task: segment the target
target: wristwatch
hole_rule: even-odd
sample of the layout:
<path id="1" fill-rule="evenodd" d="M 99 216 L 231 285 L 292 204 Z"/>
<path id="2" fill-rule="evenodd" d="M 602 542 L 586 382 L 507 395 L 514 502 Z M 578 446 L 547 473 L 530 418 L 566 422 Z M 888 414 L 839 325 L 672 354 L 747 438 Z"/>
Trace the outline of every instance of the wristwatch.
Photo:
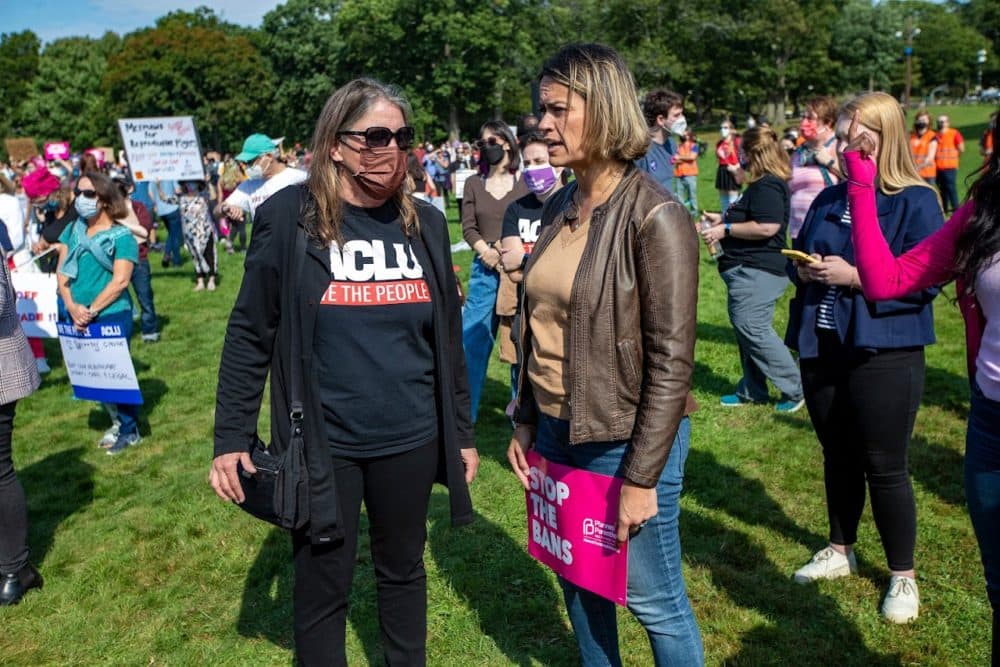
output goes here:
<path id="1" fill-rule="evenodd" d="M 724 232 L 726 237 L 730 237 L 731 235 L 731 231 L 732 227 L 731 223 L 727 222 L 725 223 L 724 224 Z"/>

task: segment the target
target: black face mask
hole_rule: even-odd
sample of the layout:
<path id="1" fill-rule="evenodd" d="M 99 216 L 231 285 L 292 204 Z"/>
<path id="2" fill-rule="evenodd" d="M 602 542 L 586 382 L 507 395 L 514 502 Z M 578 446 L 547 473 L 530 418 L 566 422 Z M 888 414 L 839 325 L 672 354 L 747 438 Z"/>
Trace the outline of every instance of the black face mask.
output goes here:
<path id="1" fill-rule="evenodd" d="M 491 165 L 495 165 L 502 161 L 506 152 L 502 146 L 495 144 L 491 144 L 482 149 L 486 161 Z"/>
<path id="2" fill-rule="evenodd" d="M 918 130 L 924 130 L 928 128 L 928 123 L 924 122 L 917 122 L 914 127 Z"/>

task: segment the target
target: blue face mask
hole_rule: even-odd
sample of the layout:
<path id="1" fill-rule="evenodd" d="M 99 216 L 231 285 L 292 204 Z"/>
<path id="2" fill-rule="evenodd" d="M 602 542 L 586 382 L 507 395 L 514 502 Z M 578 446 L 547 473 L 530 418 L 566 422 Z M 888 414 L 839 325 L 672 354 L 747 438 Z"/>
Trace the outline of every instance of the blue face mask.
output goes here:
<path id="1" fill-rule="evenodd" d="M 82 196 L 78 196 L 75 200 L 75 208 L 77 212 L 84 220 L 88 220 L 94 217 L 98 214 L 98 202 L 97 198 L 90 198 Z"/>
<path id="2" fill-rule="evenodd" d="M 58 201 L 54 200 L 47 200 L 44 206 L 44 210 L 48 213 L 55 213 L 58 209 Z"/>

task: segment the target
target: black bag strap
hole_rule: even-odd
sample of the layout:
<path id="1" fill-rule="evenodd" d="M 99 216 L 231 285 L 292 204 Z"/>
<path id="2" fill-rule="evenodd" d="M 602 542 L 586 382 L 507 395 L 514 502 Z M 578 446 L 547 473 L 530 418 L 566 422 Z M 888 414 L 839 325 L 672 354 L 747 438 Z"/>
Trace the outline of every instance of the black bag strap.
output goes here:
<path id="1" fill-rule="evenodd" d="M 288 302 L 291 306 L 290 346 L 291 352 L 290 377 L 290 415 L 291 428 L 290 437 L 302 437 L 303 407 L 303 387 L 301 360 L 302 356 L 299 300 L 298 296 L 302 279 L 302 273 L 305 262 L 306 240 L 305 231 L 296 224 L 294 250 L 291 259 L 295 268 L 295 280 L 289 281 L 289 285 L 291 297 Z"/>

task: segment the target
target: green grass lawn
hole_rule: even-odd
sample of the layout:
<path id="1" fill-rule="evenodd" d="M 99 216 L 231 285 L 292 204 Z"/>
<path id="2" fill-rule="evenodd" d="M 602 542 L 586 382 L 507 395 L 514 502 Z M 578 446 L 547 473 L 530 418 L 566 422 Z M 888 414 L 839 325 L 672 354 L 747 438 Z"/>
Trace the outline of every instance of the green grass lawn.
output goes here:
<path id="1" fill-rule="evenodd" d="M 115 459 L 94 447 L 108 420 L 93 403 L 73 400 L 55 343 L 48 346 L 54 369 L 35 395 L 19 403 L 14 441 L 16 460 L 29 499 L 31 556 L 46 577 L 45 589 L 28 595 L 19 607 L 0 609 L 0 663 L 14 665 L 285 665 L 292 661 L 290 551 L 286 535 L 252 519 L 216 498 L 208 486 L 216 370 L 226 322 L 242 273 L 240 257 L 222 255 L 220 290 L 193 294 L 190 266 L 161 271 L 154 255 L 154 287 L 164 329 L 161 343 L 132 345 L 146 404 L 142 414 L 143 443 Z M 794 584 L 790 574 L 826 541 L 826 519 L 819 448 L 805 412 L 781 418 L 763 406 L 730 411 L 718 407 L 718 396 L 731 389 L 739 376 L 737 349 L 726 317 L 724 288 L 708 258 L 702 259 L 695 392 L 702 408 L 695 414 L 681 520 L 686 579 L 711 665 L 987 665 L 990 615 L 976 544 L 964 504 L 961 467 L 968 400 L 961 321 L 950 288 L 936 303 L 938 343 L 928 349 L 927 387 L 910 457 L 919 515 L 916 560 L 923 604 L 919 621 L 903 627 L 883 623 L 877 611 L 888 573 L 869 511 L 859 534 L 860 577 L 805 587 Z M 435 490 L 428 521 L 429 663 L 433 665 L 575 665 L 575 647 L 553 575 L 526 555 L 524 496 L 504 459 L 510 429 L 502 412 L 508 392 L 507 367 L 493 359 L 476 435 L 483 462 L 472 491 L 478 519 L 470 528 L 450 529 L 445 491 Z M 372 565 L 362 538 L 348 631 L 351 664 L 381 664 Z M 629 666 L 652 664 L 643 629 L 625 612 L 621 614 L 622 651 Z M 970 141 L 970 152 L 989 111 L 984 107 L 948 109 Z M 468 252 L 455 257 L 467 278 Z M 776 327 L 783 332 L 787 309 L 781 306 Z M 965 156 L 966 171 L 979 158 Z M 702 195 L 715 194 L 708 179 Z M 453 241 L 461 237 L 452 221 Z"/>

